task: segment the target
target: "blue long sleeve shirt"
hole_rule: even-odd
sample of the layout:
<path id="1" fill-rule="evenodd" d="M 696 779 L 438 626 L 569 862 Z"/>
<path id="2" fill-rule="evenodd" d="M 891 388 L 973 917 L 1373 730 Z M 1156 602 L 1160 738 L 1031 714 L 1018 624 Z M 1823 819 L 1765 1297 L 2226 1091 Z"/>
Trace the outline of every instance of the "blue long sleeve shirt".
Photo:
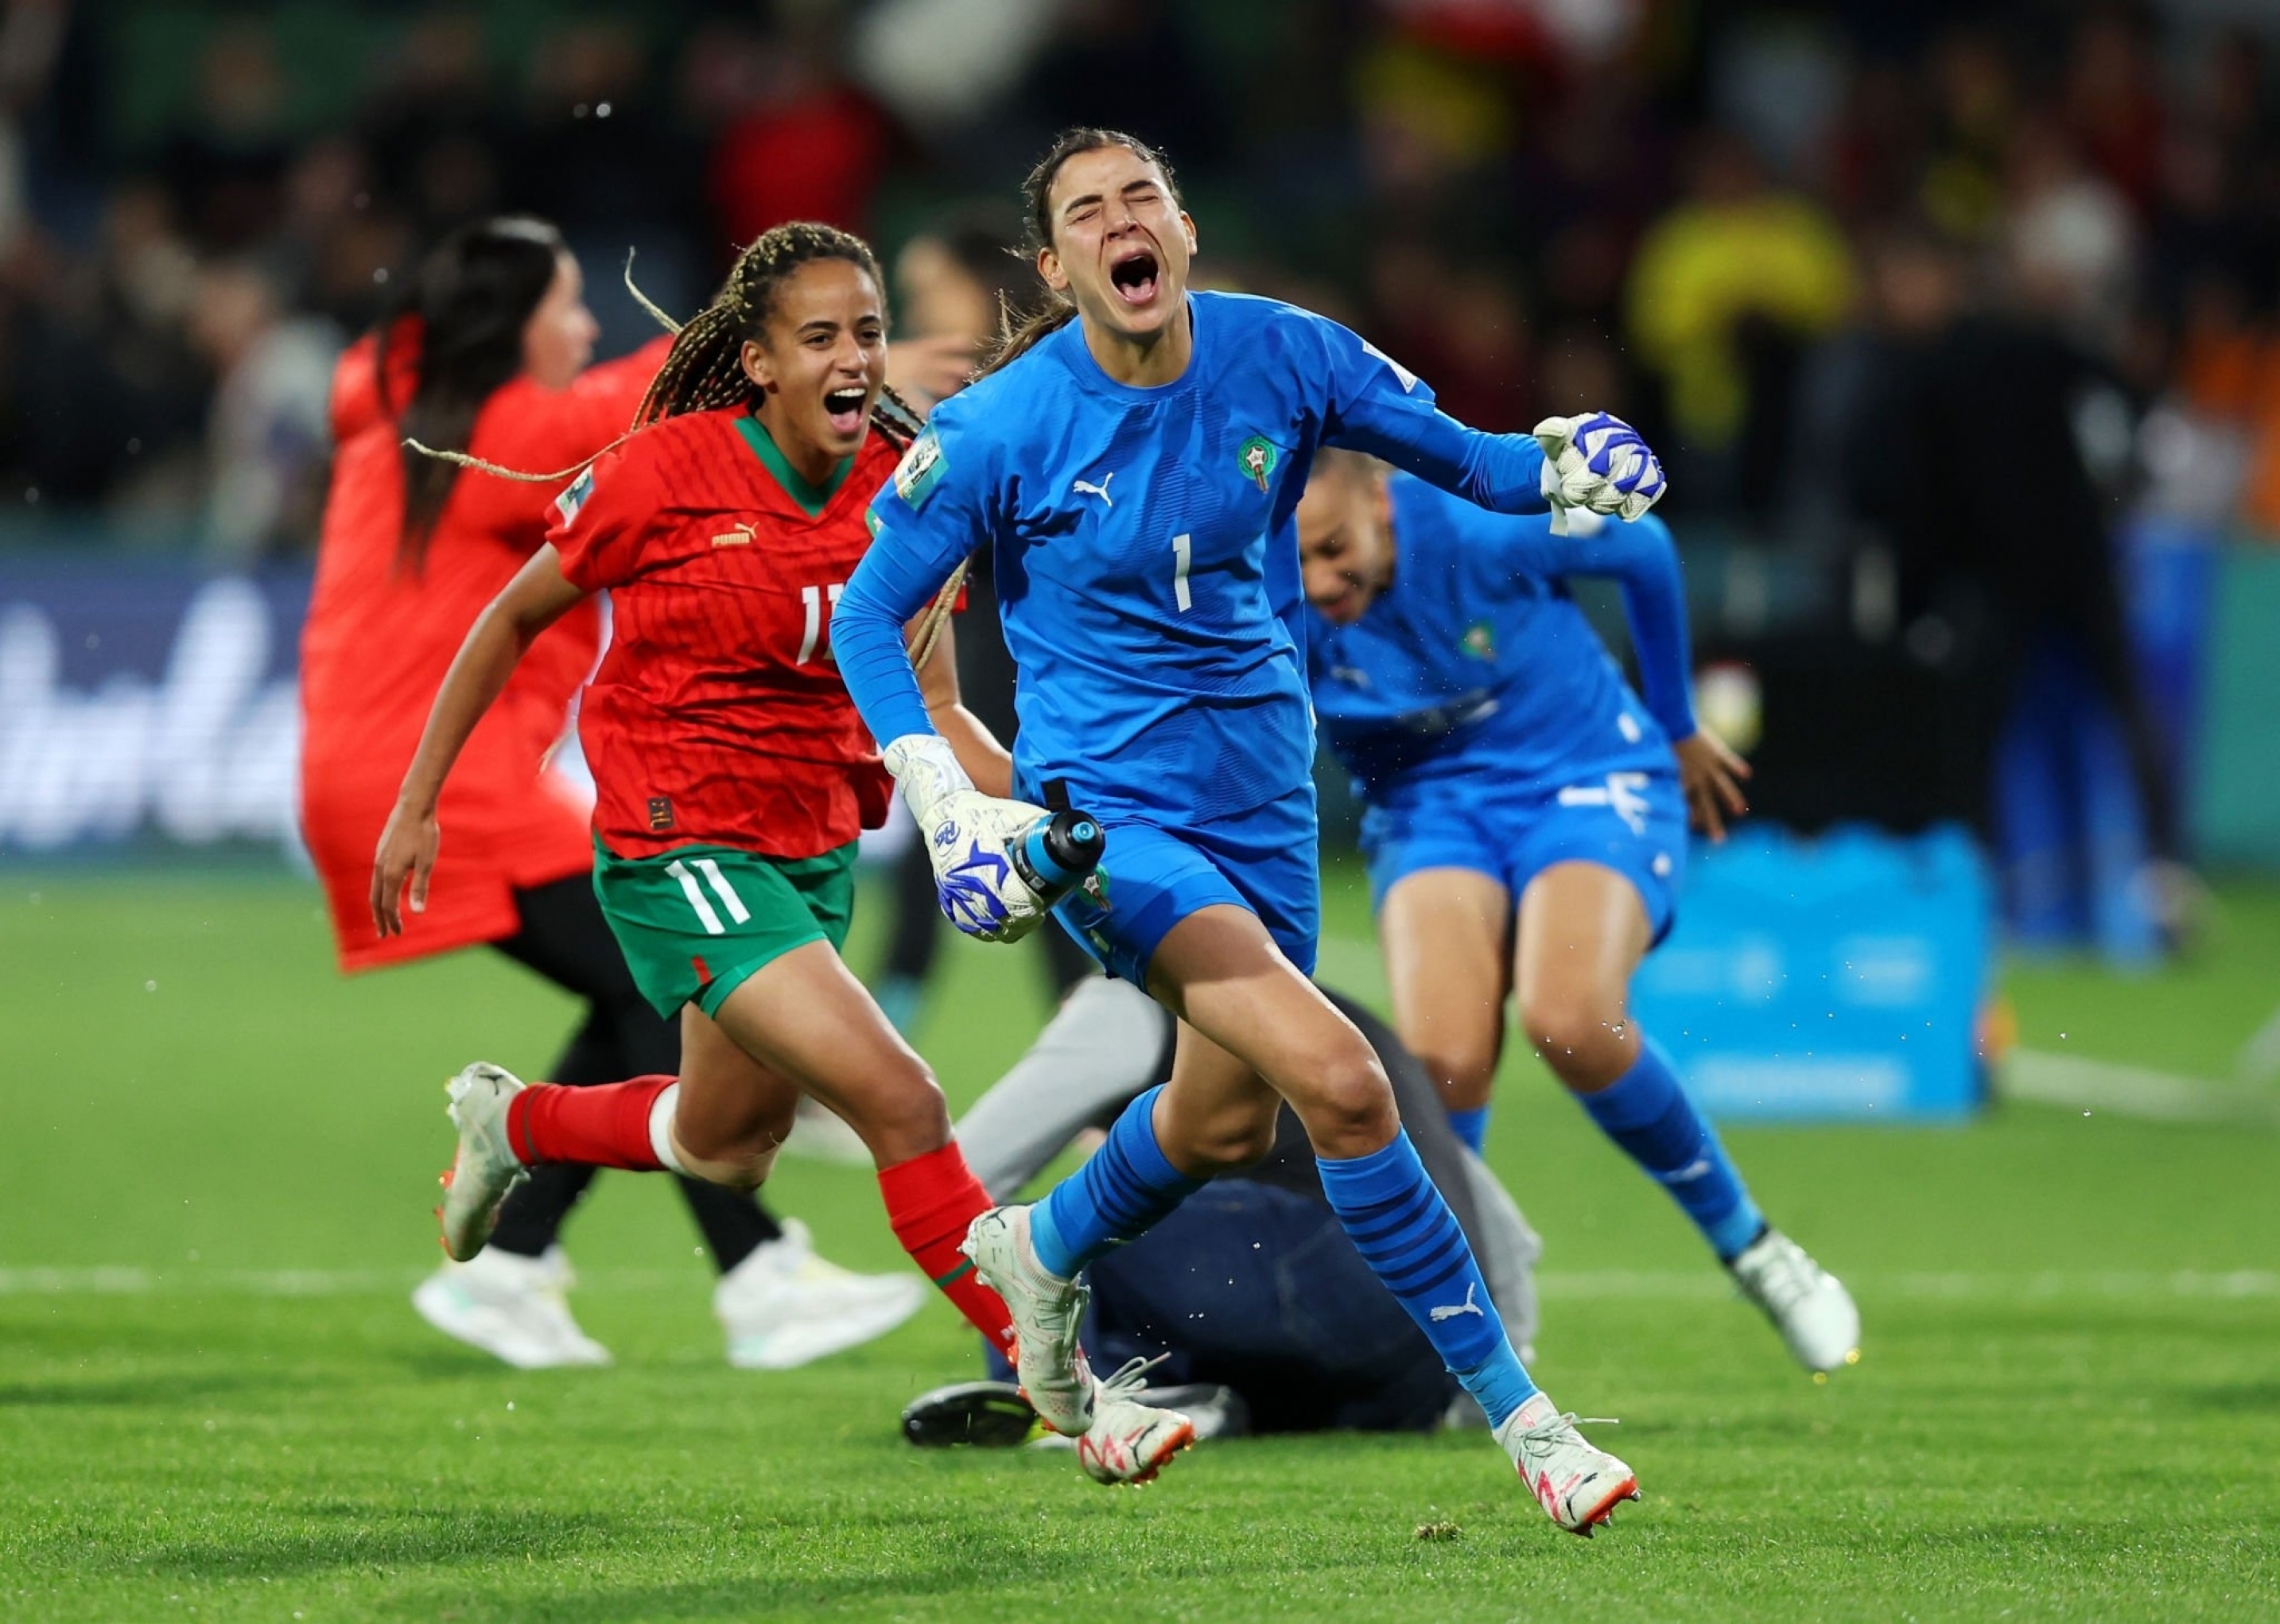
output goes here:
<path id="1" fill-rule="evenodd" d="M 1146 389 L 1116 382 L 1096 364 L 1075 322 L 943 404 L 869 510 L 875 538 L 834 614 L 835 653 L 859 712 L 881 742 L 932 729 L 901 642 L 901 629 L 963 558 L 990 546 L 1006 641 L 1020 670 L 1015 780 L 1024 796 L 1057 779 L 1081 805 L 1173 826 L 1259 806 L 1307 783 L 1313 753 L 1293 512 L 1318 446 L 1366 450 L 1478 504 L 1511 512 L 1541 512 L 1542 450 L 1531 436 L 1480 434 L 1438 412 L 1423 382 L 1336 323 L 1272 300 L 1199 291 L 1190 296 L 1195 353 L 1179 381 Z"/>
<path id="2" fill-rule="evenodd" d="M 1669 744 L 1691 735 L 1691 656 L 1682 578 L 1668 527 L 1652 514 L 1629 525 L 1577 516 L 1569 535 L 1553 535 L 1547 518 L 1494 515 L 1399 474 L 1390 483 L 1396 566 L 1392 583 L 1353 625 L 1337 627 L 1309 608 L 1307 643 L 1315 710 L 1327 741 L 1369 800 L 1387 804 L 1429 781 L 1479 774 L 1513 789 L 1564 784 L 1604 773 L 1669 764 Z M 1631 691 L 1565 585 L 1570 576 L 1611 577 L 1620 583 L 1639 663 L 1644 701 Z"/>

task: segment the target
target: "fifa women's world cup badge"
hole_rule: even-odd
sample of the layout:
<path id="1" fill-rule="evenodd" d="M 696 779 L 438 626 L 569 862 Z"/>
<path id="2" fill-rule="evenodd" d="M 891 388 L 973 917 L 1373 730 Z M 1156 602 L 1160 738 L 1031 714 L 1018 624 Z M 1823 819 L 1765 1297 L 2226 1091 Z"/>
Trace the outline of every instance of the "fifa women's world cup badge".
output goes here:
<path id="1" fill-rule="evenodd" d="M 1238 461 L 1244 473 L 1258 487 L 1262 493 L 1268 492 L 1270 479 L 1279 459 L 1279 449 L 1264 436 L 1254 435 L 1243 443 L 1238 450 Z"/>

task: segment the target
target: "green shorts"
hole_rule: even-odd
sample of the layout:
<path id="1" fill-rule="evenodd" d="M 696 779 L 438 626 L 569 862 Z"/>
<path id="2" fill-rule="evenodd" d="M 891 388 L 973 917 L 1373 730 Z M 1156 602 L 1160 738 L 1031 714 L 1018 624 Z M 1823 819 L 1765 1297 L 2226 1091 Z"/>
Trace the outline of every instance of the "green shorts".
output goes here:
<path id="1" fill-rule="evenodd" d="M 597 842 L 593 880 L 599 903 L 643 997 L 667 1020 L 692 999 L 710 1017 L 734 989 L 771 961 L 806 943 L 827 940 L 836 951 L 843 945 L 851 917 L 857 842 L 815 858 L 788 861 L 720 845 L 689 845 L 644 858 L 620 858 Z"/>

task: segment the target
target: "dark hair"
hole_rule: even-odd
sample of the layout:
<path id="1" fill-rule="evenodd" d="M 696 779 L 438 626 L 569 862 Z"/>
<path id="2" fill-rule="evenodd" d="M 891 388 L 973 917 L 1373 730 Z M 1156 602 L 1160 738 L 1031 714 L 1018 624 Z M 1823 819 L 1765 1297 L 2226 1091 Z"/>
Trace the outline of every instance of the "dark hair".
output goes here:
<path id="1" fill-rule="evenodd" d="M 533 217 L 509 216 L 477 222 L 451 233 L 428 255 L 380 325 L 376 362 L 383 406 L 397 415 L 401 437 L 445 450 L 465 450 L 476 418 L 491 395 L 523 371 L 523 330 L 558 273 L 567 247 L 554 226 Z M 423 569 L 428 544 L 460 470 L 457 462 L 403 449 L 404 496 L 397 567 L 415 576 Z M 389 355 L 406 316 L 419 320 L 417 374 L 411 398 L 400 410 L 389 396 Z"/>
<path id="2" fill-rule="evenodd" d="M 680 329 L 635 417 L 635 427 L 671 416 L 738 405 L 757 391 L 742 364 L 743 344 L 763 335 L 781 286 L 804 264 L 829 259 L 843 260 L 866 273 L 884 296 L 884 281 L 872 250 L 861 238 L 825 224 L 790 222 L 770 228 L 742 252 L 713 300 Z M 892 444 L 905 447 L 916 434 L 920 419 L 892 390 L 883 390 L 873 414 L 873 423 Z"/>
<path id="3" fill-rule="evenodd" d="M 1169 163 L 1155 150 L 1136 136 L 1114 129 L 1076 127 L 1063 131 L 1026 178 L 1022 186 L 1026 232 L 1032 254 L 1050 248 L 1052 240 L 1050 195 L 1053 181 L 1068 160 L 1082 154 L 1113 146 L 1125 148 L 1143 162 L 1159 169 L 1175 206 L 1181 202 L 1175 177 Z M 1007 366 L 1076 316 L 1076 305 L 1066 295 L 1049 291 L 1044 301 L 1007 332 L 981 372 L 984 375 Z"/>
<path id="4" fill-rule="evenodd" d="M 1031 251 L 1022 243 L 1027 233 L 1016 223 L 1010 211 L 990 208 L 963 210 L 919 231 L 912 241 L 934 242 L 960 272 L 982 289 L 998 323 L 992 340 L 1002 340 L 1005 332 L 1020 324 L 1043 293 Z"/>

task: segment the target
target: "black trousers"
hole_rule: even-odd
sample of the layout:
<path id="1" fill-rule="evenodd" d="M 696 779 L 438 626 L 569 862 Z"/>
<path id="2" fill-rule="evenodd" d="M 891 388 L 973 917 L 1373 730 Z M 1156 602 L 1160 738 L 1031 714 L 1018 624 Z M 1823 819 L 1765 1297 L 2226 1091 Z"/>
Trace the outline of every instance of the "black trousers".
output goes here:
<path id="1" fill-rule="evenodd" d="M 545 1080 L 567 1086 L 584 1086 L 680 1071 L 679 1022 L 659 1018 L 639 992 L 587 876 L 579 875 L 516 893 L 521 927 L 514 935 L 493 944 L 497 951 L 587 1002 L 587 1014 Z M 536 1257 L 556 1241 L 562 1226 L 600 1170 L 589 1166 L 542 1164 L 504 1203 L 489 1244 L 525 1257 Z M 725 1273 L 782 1231 L 753 1195 L 674 1174 L 718 1267 Z"/>

